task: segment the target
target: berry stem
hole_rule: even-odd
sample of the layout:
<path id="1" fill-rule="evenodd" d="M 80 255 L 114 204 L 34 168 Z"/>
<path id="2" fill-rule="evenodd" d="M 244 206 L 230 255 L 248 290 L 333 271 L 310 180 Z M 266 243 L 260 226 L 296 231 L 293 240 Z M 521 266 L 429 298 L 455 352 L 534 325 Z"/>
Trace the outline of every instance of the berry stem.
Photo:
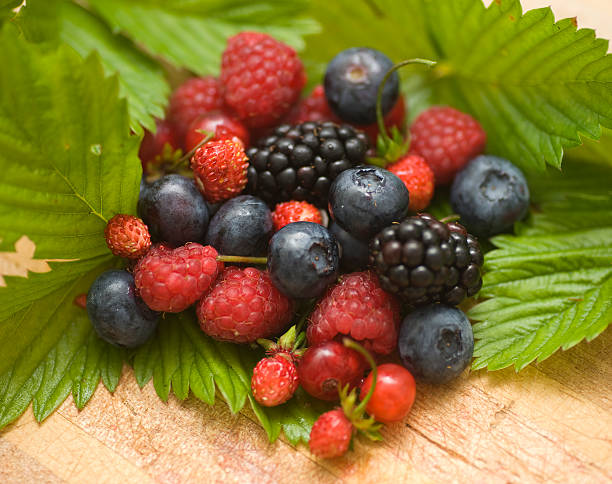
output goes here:
<path id="1" fill-rule="evenodd" d="M 435 66 L 436 62 L 431 60 L 419 58 L 415 58 L 413 59 L 405 60 L 393 66 L 385 75 L 378 88 L 377 94 L 376 109 L 377 122 L 379 129 L 379 131 L 384 138 L 390 138 L 384 123 L 384 117 L 382 111 L 382 97 L 384 86 L 392 73 L 402 67 L 413 64 L 423 64 L 431 68 Z"/>
<path id="2" fill-rule="evenodd" d="M 439 220 L 443 223 L 447 223 L 454 222 L 460 220 L 461 216 L 457 214 L 453 214 L 451 215 L 450 215 Z"/>
<path id="3" fill-rule="evenodd" d="M 210 131 L 200 130 L 205 135 L 204 139 L 199 143 L 195 147 L 180 158 L 173 164 L 171 168 L 175 169 L 186 161 L 190 160 L 197 150 L 199 148 L 209 141 L 214 137 L 214 133 Z"/>
<path id="4" fill-rule="evenodd" d="M 367 405 L 375 390 L 377 379 L 377 366 L 371 354 L 361 345 L 349 338 L 343 338 L 343 344 L 347 347 L 353 349 L 361 354 L 371 366 L 372 370 L 372 383 L 366 396 L 354 410 L 354 415 L 362 415 Z"/>
<path id="5" fill-rule="evenodd" d="M 223 262 L 246 263 L 264 265 L 262 264 L 267 264 L 267 257 L 262 257 L 240 256 L 222 255 L 218 255 L 216 258 L 217 261 Z"/>

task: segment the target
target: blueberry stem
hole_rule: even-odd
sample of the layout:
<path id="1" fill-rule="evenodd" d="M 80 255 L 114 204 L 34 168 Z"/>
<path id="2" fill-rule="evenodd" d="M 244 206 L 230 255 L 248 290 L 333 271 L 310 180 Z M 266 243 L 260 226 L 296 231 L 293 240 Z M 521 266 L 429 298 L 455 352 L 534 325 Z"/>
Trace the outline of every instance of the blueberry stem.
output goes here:
<path id="1" fill-rule="evenodd" d="M 343 342 L 344 346 L 353 349 L 361 354 L 366 360 L 372 368 L 372 383 L 366 396 L 355 409 L 354 414 L 357 415 L 361 415 L 364 411 L 375 389 L 377 380 L 377 366 L 372 356 L 363 346 L 351 339 L 344 337 Z"/>
<path id="2" fill-rule="evenodd" d="M 378 122 L 379 131 L 384 138 L 390 138 L 384 124 L 384 119 L 382 111 L 382 98 L 384 86 L 392 73 L 402 67 L 413 64 L 423 64 L 431 68 L 435 66 L 436 62 L 431 60 L 419 58 L 406 60 L 394 65 L 384 76 L 378 88 L 377 95 L 376 108 L 377 124 Z"/>
<path id="3" fill-rule="evenodd" d="M 209 131 L 199 130 L 202 134 L 206 134 L 205 135 L 204 139 L 199 143 L 191 150 L 180 158 L 172 165 L 172 169 L 176 168 L 182 164 L 186 161 L 190 160 L 197 150 L 199 148 L 212 139 L 214 133 Z"/>
<path id="4" fill-rule="evenodd" d="M 221 255 L 216 256 L 216 261 L 225 262 L 243 263 L 258 264 L 267 264 L 267 257 L 261 257 L 241 256 Z"/>

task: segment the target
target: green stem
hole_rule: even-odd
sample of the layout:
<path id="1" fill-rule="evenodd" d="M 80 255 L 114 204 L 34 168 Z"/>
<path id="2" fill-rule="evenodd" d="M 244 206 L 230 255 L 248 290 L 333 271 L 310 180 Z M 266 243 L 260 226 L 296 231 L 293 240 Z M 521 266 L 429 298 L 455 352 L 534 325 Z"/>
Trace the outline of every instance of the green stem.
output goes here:
<path id="1" fill-rule="evenodd" d="M 199 148 L 212 139 L 214 135 L 214 133 L 207 131 L 202 131 L 205 135 L 204 139 L 199 143 L 191 150 L 180 158 L 172 165 L 171 169 L 175 169 L 186 161 L 190 160 L 197 150 Z"/>
<path id="2" fill-rule="evenodd" d="M 460 220 L 461 216 L 457 214 L 454 214 L 450 215 L 441 219 L 440 218 L 440 222 L 445 223 L 454 222 Z"/>
<path id="3" fill-rule="evenodd" d="M 298 334 L 299 335 L 303 328 L 308 317 L 314 308 L 316 301 L 316 299 L 312 299 L 306 304 L 305 305 L 304 312 L 302 313 L 298 322 L 296 325 L 296 334 Z"/>
<path id="4" fill-rule="evenodd" d="M 216 256 L 216 261 L 225 262 L 243 263 L 258 264 L 267 264 L 267 257 L 259 257 L 241 256 L 221 255 Z"/>
<path id="5" fill-rule="evenodd" d="M 414 64 L 423 64 L 431 68 L 435 66 L 437 62 L 426 59 L 418 58 L 406 60 L 393 66 L 385 75 L 378 88 L 377 95 L 376 108 L 377 124 L 378 122 L 379 131 L 384 138 L 390 138 L 384 124 L 384 117 L 382 111 L 382 97 L 384 86 L 393 72 L 404 66 Z"/>
<path id="6" fill-rule="evenodd" d="M 372 370 L 371 372 L 372 376 L 372 383 L 366 396 L 354 410 L 354 415 L 362 415 L 367 405 L 375 390 L 377 379 L 377 366 L 372 356 L 363 346 L 348 338 L 343 338 L 343 344 L 347 347 L 353 349 L 361 354 L 371 366 Z"/>

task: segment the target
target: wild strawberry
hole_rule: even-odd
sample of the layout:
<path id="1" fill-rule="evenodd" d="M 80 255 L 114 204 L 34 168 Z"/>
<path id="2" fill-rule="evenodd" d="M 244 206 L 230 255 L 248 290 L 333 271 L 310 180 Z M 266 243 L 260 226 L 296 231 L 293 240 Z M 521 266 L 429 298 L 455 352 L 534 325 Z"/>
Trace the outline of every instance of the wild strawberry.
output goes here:
<path id="1" fill-rule="evenodd" d="M 218 340 L 242 343 L 251 343 L 260 338 L 265 338 L 276 335 L 282 331 L 288 324 L 292 316 L 292 302 L 275 288 L 271 281 L 268 273 L 255 268 L 240 269 L 236 267 L 228 267 L 214 286 L 199 302 L 196 309 L 201 329 L 207 334 Z"/>
<path id="2" fill-rule="evenodd" d="M 300 221 L 314 222 L 315 223 L 322 224 L 322 219 L 320 211 L 313 205 L 304 201 L 290 201 L 277 204 L 275 209 L 272 213 L 272 217 L 274 225 L 275 231 L 279 230 L 287 224 Z"/>
<path id="3" fill-rule="evenodd" d="M 211 246 L 205 246 L 195 243 L 189 243 L 175 249 L 160 244 L 151 248 L 147 255 L 138 262 L 134 269 L 134 280 L 141 297 L 148 307 L 156 311 L 160 311 L 176 313 L 183 311 L 200 298 L 209 288 L 223 268 L 223 263 L 216 261 L 217 251 Z"/>
<path id="4" fill-rule="evenodd" d="M 210 141 L 196 150 L 191 162 L 191 167 L 195 176 L 196 185 L 206 200 L 212 203 L 223 201 L 237 196 L 246 186 L 247 180 L 248 159 L 241 143 L 232 140 L 225 139 L 217 141 Z"/>
<path id="5" fill-rule="evenodd" d="M 224 86 L 224 99 L 227 105 L 235 111 L 240 119 L 249 127 L 263 127 L 275 125 L 289 110 L 299 97 L 301 90 L 306 82 L 306 78 L 303 66 L 294 49 L 276 40 L 267 34 L 254 32 L 242 32 L 228 39 L 227 46 L 222 56 L 221 79 Z"/>
<path id="6" fill-rule="evenodd" d="M 251 381 L 251 387 L 253 395 L 256 401 L 262 405 L 270 407 L 279 405 L 289 400 L 293 395 L 298 386 L 298 377 L 297 370 L 293 362 L 292 358 L 288 358 L 281 354 L 277 354 L 273 356 L 264 358 L 258 362 L 253 371 L 253 375 Z"/>
<path id="7" fill-rule="evenodd" d="M 320 458 L 332 458 L 341 456 L 348 450 L 353 432 L 353 425 L 347 418 L 341 409 L 334 409 L 323 414 L 316 420 L 311 430 L 309 444 L 310 451 L 316 456 Z"/>
<path id="8" fill-rule="evenodd" d="M 469 115 L 452 108 L 444 106 L 435 106 L 426 110 L 417 117 L 410 129 L 411 134 L 410 151 L 423 157 L 434 171 L 436 185 L 444 185 L 450 183 L 458 171 L 462 168 L 473 158 L 483 152 L 486 142 L 486 134 L 478 122 Z"/>
<path id="9" fill-rule="evenodd" d="M 434 193 L 434 173 L 424 158 L 415 154 L 408 154 L 385 168 L 398 176 L 404 183 L 409 192 L 409 210 L 416 211 L 420 211 L 426 208 L 429 204 Z"/>
<path id="10" fill-rule="evenodd" d="M 151 245 L 150 235 L 147 227 L 142 220 L 137 217 L 130 215 L 117 214 L 109 220 L 105 229 L 105 236 L 107 245 L 114 255 L 131 259 L 137 259 L 143 256 L 149 249 Z"/>

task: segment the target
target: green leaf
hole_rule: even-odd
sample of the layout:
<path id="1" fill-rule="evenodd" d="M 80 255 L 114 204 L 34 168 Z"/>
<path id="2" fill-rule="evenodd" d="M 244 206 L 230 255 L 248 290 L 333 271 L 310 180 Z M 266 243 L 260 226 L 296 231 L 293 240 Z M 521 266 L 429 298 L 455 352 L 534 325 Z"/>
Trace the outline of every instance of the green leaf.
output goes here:
<path id="1" fill-rule="evenodd" d="M 193 313 L 186 312 L 176 315 L 167 314 L 159 326 L 156 335 L 145 345 L 137 350 L 134 355 L 133 366 L 138 383 L 142 386 L 152 378 L 157 394 L 166 401 L 171 387 L 177 398 L 186 399 L 190 389 L 196 397 L 210 404 L 214 402 L 216 388 L 234 413 L 241 410 L 248 399 L 252 408 L 268 435 L 270 441 L 276 440 L 282 429 L 291 443 L 307 442 L 312 425 L 326 405 L 315 401 L 300 391 L 286 404 L 273 408 L 265 408 L 256 403 L 250 392 L 250 383 L 253 367 L 264 354 L 261 350 L 213 340 L 201 331 Z"/>
<path id="2" fill-rule="evenodd" d="M 567 154 L 567 158 L 589 161 L 595 163 L 603 163 L 608 165 L 612 165 L 612 129 L 602 128 L 602 137 L 598 140 L 583 140 L 583 145 L 572 149 L 568 150 Z"/>
<path id="3" fill-rule="evenodd" d="M 281 0 L 181 0 L 170 2 L 159 0 L 90 0 L 90 3 L 115 31 L 121 31 L 146 48 L 152 54 L 161 56 L 177 67 L 185 67 L 198 74 L 217 74 L 220 64 L 220 58 L 228 37 L 244 30 L 253 30 L 266 32 L 298 49 L 304 48 L 303 35 L 318 32 L 318 24 L 302 16 L 306 4 L 304 0 L 289 2 Z"/>
<path id="4" fill-rule="evenodd" d="M 60 0 L 48 0 L 44 2 L 29 2 L 20 12 L 16 21 L 29 40 L 40 42 L 45 41 L 64 42 L 72 47 L 84 58 L 97 51 L 107 76 L 118 74 L 120 92 L 120 96 L 127 99 L 132 129 L 139 134 L 142 130 L 141 125 L 151 131 L 155 130 L 155 117 L 163 118 L 169 92 L 169 86 L 164 76 L 164 71 L 160 65 L 137 49 L 127 38 L 112 32 L 104 22 L 83 8 L 71 2 Z"/>
<path id="5" fill-rule="evenodd" d="M 21 39 L 13 25 L 6 25 L 0 33 L 0 62 L 12 68 L 0 70 L 0 251 L 12 253 L 16 241 L 25 235 L 34 243 L 34 259 L 49 261 L 50 272 L 43 274 L 28 273 L 28 277 L 5 277 L 6 287 L 0 287 L 0 427 L 17 418 L 32 400 L 35 417 L 42 421 L 72 392 L 79 408 L 89 400 L 101 377 L 108 388 L 113 391 L 119 379 L 123 358 L 122 352 L 101 341 L 94 335 L 85 311 L 72 303 L 76 295 L 86 292 L 98 273 L 116 263 L 105 245 L 103 233 L 106 220 L 116 213 L 133 213 L 136 205 L 141 169 L 137 154 L 139 138 L 130 135 L 126 105 L 118 96 L 117 79 L 106 77 L 96 55 L 84 59 L 65 46 L 55 50 L 42 49 Z M 70 263 L 48 260 L 73 259 Z"/>
<path id="6" fill-rule="evenodd" d="M 560 348 L 568 349 L 584 339 L 591 340 L 601 333 L 612 321 L 612 185 L 612 169 L 604 166 L 566 163 L 564 174 L 549 175 L 533 182 L 531 187 L 537 205 L 529 221 L 518 226 L 518 236 L 502 235 L 491 240 L 498 249 L 486 254 L 484 283 L 480 296 L 489 299 L 471 308 L 469 317 L 479 322 L 473 326 L 476 340 L 474 368 L 498 369 L 514 365 L 518 371 L 536 359 L 542 361 Z"/>
<path id="7" fill-rule="evenodd" d="M 471 113 L 480 121 L 488 135 L 487 151 L 507 158 L 527 170 L 543 170 L 547 164 L 560 167 L 564 148 L 581 144 L 580 136 L 596 139 L 601 136 L 601 126 L 612 127 L 612 56 L 607 55 L 608 41 L 595 38 L 594 31 L 589 29 L 577 30 L 573 18 L 555 22 L 550 8 L 532 10 L 523 14 L 518 0 L 498 0 L 485 9 L 481 0 L 377 0 L 356 2 L 345 0 L 333 2 L 314 0 L 309 12 L 324 25 L 323 33 L 310 39 L 305 55 L 312 74 L 321 74 L 321 67 L 339 50 L 356 45 L 366 45 L 380 49 L 396 61 L 414 57 L 431 58 L 440 62 L 431 73 L 419 72 L 417 66 L 403 71 L 416 97 L 408 100 L 412 115 L 426 104 L 446 103 Z M 336 22 L 346 10 L 351 12 L 351 22 Z M 428 79 L 430 86 L 423 85 L 423 79 Z"/>

